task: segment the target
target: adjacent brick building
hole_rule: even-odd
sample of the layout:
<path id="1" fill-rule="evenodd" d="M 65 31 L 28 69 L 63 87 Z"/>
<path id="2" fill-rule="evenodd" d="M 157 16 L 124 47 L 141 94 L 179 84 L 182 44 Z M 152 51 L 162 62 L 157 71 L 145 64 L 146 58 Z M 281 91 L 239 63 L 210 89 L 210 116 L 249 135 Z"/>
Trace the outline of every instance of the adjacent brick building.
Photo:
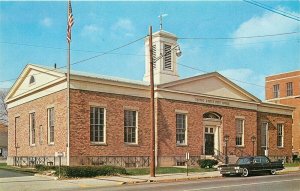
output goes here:
<path id="1" fill-rule="evenodd" d="M 33 64 L 27 65 L 9 93 L 6 100 L 9 112 L 9 152 L 8 163 L 12 165 L 27 165 L 39 163 L 52 165 L 57 164 L 58 158 L 54 156 L 59 152 L 64 154 L 63 163 L 67 165 L 91 164 L 96 165 L 108 164 L 139 167 L 149 165 L 150 145 L 150 95 L 148 62 L 150 57 L 146 56 L 146 68 L 144 81 L 136 81 L 74 71 L 71 72 L 70 89 L 70 128 L 67 127 L 67 96 L 66 71 Z M 212 155 L 220 160 L 224 160 L 225 148 L 224 136 L 230 136 L 227 145 L 228 154 L 232 159 L 237 156 L 264 154 L 274 158 L 283 158 L 289 160 L 292 154 L 292 117 L 293 107 L 263 102 L 216 72 L 180 79 L 177 70 L 176 55 L 173 51 L 177 46 L 177 39 L 175 35 L 164 31 L 160 31 L 154 34 L 153 42 L 154 56 L 165 55 L 162 59 L 156 59 L 154 72 L 156 85 L 155 90 L 156 164 L 160 166 L 184 165 L 184 155 L 189 152 L 193 163 L 200 158 Z M 268 124 L 268 133 L 261 133 L 262 124 Z M 144 46 L 148 50 L 147 39 Z M 264 144 L 266 149 L 260 150 Z M 268 138 L 268 145 L 265 145 Z"/>
<path id="2" fill-rule="evenodd" d="M 3 157 L 1 158 L 6 158 L 7 156 L 8 140 L 8 128 L 6 124 L 0 123 L 0 158 Z"/>
<path id="3" fill-rule="evenodd" d="M 300 71 L 294 71 L 286 73 L 277 74 L 266 77 L 266 100 L 270 102 L 281 104 L 289 105 L 295 107 L 293 114 L 293 123 L 292 127 L 293 141 L 293 154 L 300 156 Z"/>

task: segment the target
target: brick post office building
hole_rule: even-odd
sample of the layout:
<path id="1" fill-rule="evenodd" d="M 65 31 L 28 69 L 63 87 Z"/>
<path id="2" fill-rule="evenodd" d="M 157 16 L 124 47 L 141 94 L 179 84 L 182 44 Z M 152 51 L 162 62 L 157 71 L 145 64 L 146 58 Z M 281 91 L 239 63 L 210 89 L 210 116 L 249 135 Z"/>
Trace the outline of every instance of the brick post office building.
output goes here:
<path id="1" fill-rule="evenodd" d="M 278 103 L 288 105 L 295 107 L 293 115 L 292 137 L 293 143 L 293 151 L 294 155 L 300 156 L 300 71 L 295 71 L 291 72 L 283 73 L 269 76 L 266 77 L 266 100 L 270 102 Z"/>
<path id="2" fill-rule="evenodd" d="M 63 163 L 67 165 L 100 165 L 105 164 L 140 167 L 149 165 L 150 145 L 150 98 L 148 56 L 145 57 L 146 68 L 143 82 L 73 71 L 71 72 L 70 93 L 70 128 L 67 130 L 67 96 L 66 71 L 33 64 L 27 65 L 7 96 L 7 102 L 9 110 L 9 146 L 8 161 L 9 165 L 48 164 L 57 164 L 58 160 L 54 152 L 64 152 Z M 224 137 L 229 136 L 227 144 L 228 155 L 233 159 L 238 156 L 266 154 L 271 157 L 289 159 L 292 154 L 292 117 L 293 107 L 263 102 L 216 72 L 180 79 L 177 70 L 176 53 L 172 50 L 177 44 L 177 39 L 175 35 L 164 31 L 160 31 L 154 34 L 153 42 L 154 58 L 165 55 L 162 59 L 155 59 L 154 74 L 156 86 L 155 91 L 156 165 L 162 166 L 184 165 L 184 156 L 187 151 L 190 155 L 193 164 L 197 159 L 212 155 L 222 161 L 224 157 L 225 146 Z M 261 152 L 261 145 L 265 144 L 268 138 L 267 152 Z M 268 126 L 268 137 L 260 130 Z M 145 50 L 148 51 L 148 40 L 145 40 Z"/>

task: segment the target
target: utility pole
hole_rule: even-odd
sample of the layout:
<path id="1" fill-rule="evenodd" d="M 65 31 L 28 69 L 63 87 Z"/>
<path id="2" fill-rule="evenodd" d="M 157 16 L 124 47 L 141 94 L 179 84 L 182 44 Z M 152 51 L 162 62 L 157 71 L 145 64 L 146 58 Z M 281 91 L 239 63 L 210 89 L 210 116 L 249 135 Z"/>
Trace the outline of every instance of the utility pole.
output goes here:
<path id="1" fill-rule="evenodd" d="M 151 127 L 151 139 L 150 164 L 150 175 L 151 177 L 155 177 L 155 124 L 154 105 L 154 86 L 153 67 L 153 48 L 152 43 L 153 45 L 152 38 L 152 26 L 150 26 L 149 29 L 149 46 L 150 64 L 149 62 L 150 70 L 150 95 L 150 103 Z"/>

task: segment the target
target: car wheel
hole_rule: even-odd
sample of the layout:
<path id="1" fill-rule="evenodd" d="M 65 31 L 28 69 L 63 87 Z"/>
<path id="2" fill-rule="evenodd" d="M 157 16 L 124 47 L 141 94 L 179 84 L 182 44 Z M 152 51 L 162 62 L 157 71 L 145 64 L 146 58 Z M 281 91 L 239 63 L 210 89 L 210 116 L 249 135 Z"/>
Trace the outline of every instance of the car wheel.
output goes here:
<path id="1" fill-rule="evenodd" d="M 229 175 L 227 174 L 222 174 L 222 177 L 229 177 Z"/>
<path id="2" fill-rule="evenodd" d="M 247 168 L 243 168 L 242 172 L 242 176 L 245 177 L 249 176 L 249 172 Z"/>
<path id="3" fill-rule="evenodd" d="M 276 170 L 274 169 L 273 168 L 270 172 L 271 175 L 275 175 L 276 174 Z"/>

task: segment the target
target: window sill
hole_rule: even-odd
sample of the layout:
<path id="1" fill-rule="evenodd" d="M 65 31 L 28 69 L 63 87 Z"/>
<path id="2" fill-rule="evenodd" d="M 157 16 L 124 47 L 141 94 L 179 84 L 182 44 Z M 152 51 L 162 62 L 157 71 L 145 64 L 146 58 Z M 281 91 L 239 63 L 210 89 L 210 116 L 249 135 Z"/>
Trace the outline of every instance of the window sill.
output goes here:
<path id="1" fill-rule="evenodd" d="M 91 141 L 90 146 L 107 146 L 107 144 L 106 143 L 102 143 L 92 142 Z"/>
<path id="2" fill-rule="evenodd" d="M 176 147 L 188 147 L 188 145 L 186 144 L 176 144 Z"/>
<path id="3" fill-rule="evenodd" d="M 48 143 L 48 146 L 54 146 L 54 143 Z"/>
<path id="4" fill-rule="evenodd" d="M 277 146 L 277 148 L 282 149 L 284 149 L 284 146 Z"/>
<path id="5" fill-rule="evenodd" d="M 236 145 L 237 148 L 245 148 L 245 146 L 243 145 Z"/>
<path id="6" fill-rule="evenodd" d="M 30 147 L 36 147 L 36 145 L 35 144 L 31 144 Z"/>
<path id="7" fill-rule="evenodd" d="M 140 146 L 136 143 L 125 143 L 126 146 L 138 147 Z"/>

